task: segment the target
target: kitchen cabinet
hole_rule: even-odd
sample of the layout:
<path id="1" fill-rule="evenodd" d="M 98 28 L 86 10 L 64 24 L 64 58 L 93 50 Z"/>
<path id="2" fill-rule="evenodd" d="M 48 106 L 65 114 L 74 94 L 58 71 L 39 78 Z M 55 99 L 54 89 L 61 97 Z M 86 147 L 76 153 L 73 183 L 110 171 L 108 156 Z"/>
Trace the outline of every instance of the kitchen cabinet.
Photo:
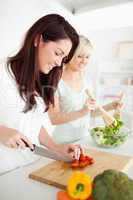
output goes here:
<path id="1" fill-rule="evenodd" d="M 100 72 L 99 77 L 98 97 L 98 98 L 101 104 L 105 104 L 114 100 L 116 100 L 118 95 L 120 91 L 123 91 L 125 95 L 124 96 L 123 100 L 124 104 L 123 111 L 123 119 L 125 120 L 126 124 L 128 127 L 133 129 L 133 59 L 122 59 L 114 58 L 116 59 L 106 60 L 99 63 Z"/>
<path id="2" fill-rule="evenodd" d="M 123 91 L 125 94 L 124 98 L 125 108 L 126 110 L 131 111 L 133 112 L 133 71 L 117 71 L 115 72 L 105 72 L 101 73 L 100 80 L 99 94 L 99 98 L 102 102 L 106 103 L 112 100 L 118 99 L 117 98 L 117 97 L 120 91 Z"/>

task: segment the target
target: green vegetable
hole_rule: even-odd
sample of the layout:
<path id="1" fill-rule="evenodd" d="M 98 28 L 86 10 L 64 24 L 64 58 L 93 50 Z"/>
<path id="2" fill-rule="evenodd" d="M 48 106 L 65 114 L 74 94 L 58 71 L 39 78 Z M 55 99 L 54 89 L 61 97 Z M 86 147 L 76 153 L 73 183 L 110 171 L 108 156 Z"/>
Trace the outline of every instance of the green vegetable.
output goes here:
<path id="1" fill-rule="evenodd" d="M 95 177 L 93 183 L 94 183 L 94 187 L 92 192 L 92 196 L 93 196 L 95 200 L 133 200 L 133 180 L 130 179 L 125 173 L 118 171 L 109 169 L 100 174 Z"/>
<path id="2" fill-rule="evenodd" d="M 112 125 L 103 127 L 96 127 L 91 130 L 91 134 L 94 139 L 95 139 L 96 143 L 102 146 L 118 146 L 118 145 L 123 143 L 127 137 L 127 134 L 126 133 L 122 133 L 122 130 L 120 133 L 120 130 L 124 123 L 119 119 L 117 117 L 115 121 Z"/>

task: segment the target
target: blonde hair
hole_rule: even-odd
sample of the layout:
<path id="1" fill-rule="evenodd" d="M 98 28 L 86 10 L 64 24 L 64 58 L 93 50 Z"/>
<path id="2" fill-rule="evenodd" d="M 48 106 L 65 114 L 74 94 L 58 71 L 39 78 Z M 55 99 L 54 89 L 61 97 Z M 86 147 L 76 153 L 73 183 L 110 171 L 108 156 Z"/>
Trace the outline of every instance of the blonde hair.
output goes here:
<path id="1" fill-rule="evenodd" d="M 80 35 L 79 38 L 79 43 L 74 55 L 75 56 L 80 55 L 78 54 L 85 55 L 91 54 L 93 47 L 89 39 L 86 37 L 82 35 Z"/>

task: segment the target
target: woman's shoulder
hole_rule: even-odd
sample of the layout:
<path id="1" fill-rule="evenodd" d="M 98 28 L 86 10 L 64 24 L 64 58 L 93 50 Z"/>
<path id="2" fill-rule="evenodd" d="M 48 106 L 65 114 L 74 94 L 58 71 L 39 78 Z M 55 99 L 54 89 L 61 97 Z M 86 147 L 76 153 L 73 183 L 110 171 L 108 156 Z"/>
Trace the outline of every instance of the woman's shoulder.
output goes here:
<path id="1" fill-rule="evenodd" d="M 63 90 L 64 91 L 66 87 L 66 85 L 63 79 L 61 78 L 58 84 L 58 88 L 57 89 L 58 91 L 62 91 Z"/>

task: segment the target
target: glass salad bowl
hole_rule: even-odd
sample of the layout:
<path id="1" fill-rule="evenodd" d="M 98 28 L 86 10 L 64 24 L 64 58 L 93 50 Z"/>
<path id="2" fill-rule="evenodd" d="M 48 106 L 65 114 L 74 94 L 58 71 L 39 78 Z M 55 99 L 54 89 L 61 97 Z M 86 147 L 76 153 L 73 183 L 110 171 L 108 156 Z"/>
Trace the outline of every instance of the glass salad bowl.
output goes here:
<path id="1" fill-rule="evenodd" d="M 116 147 L 124 143 L 131 134 L 131 130 L 126 127 L 122 126 L 119 130 L 113 131 L 112 132 L 111 127 L 106 127 L 107 126 L 103 127 L 96 127 L 91 129 L 90 132 L 92 138 L 96 145 L 107 148 Z"/>

